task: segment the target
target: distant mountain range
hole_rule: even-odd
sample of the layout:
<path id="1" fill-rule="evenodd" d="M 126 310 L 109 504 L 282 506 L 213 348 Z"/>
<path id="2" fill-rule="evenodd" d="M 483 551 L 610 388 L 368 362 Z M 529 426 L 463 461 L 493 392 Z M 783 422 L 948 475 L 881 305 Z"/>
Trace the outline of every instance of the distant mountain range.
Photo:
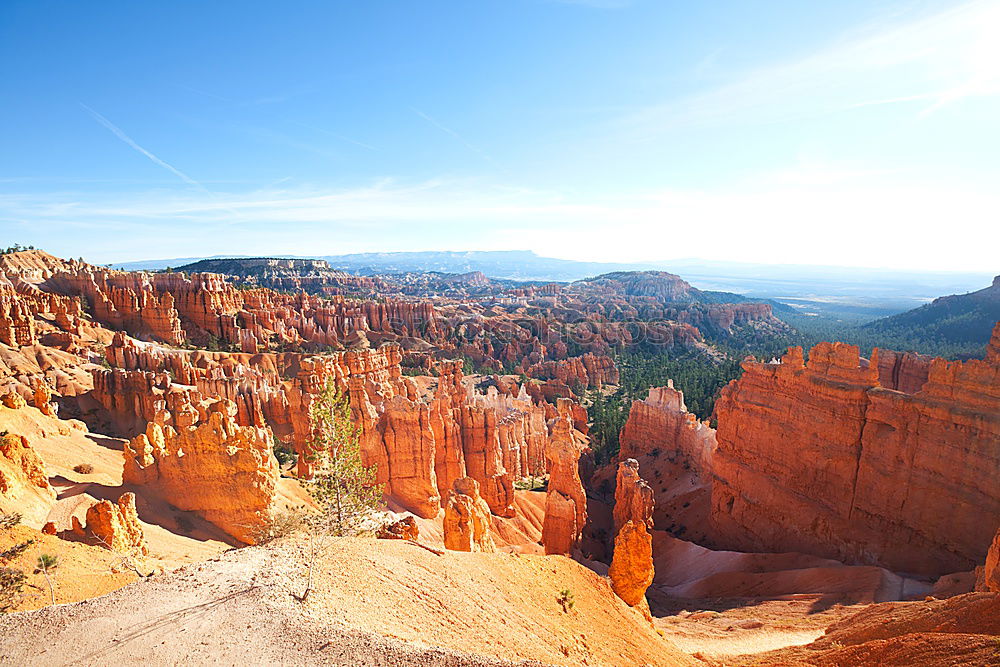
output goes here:
<path id="1" fill-rule="evenodd" d="M 869 323 L 863 328 L 873 333 L 890 336 L 907 336 L 951 343 L 972 343 L 985 345 L 989 341 L 992 329 L 1000 319 L 1000 276 L 996 276 L 989 287 L 974 292 L 941 297 L 919 308 Z"/>
<path id="2" fill-rule="evenodd" d="M 618 271 L 662 270 L 677 274 L 699 289 L 744 294 L 751 297 L 771 299 L 785 303 L 806 315 L 822 315 L 848 322 L 865 322 L 920 306 L 941 294 L 953 294 L 971 291 L 990 281 L 991 274 L 892 270 L 826 266 L 741 263 L 694 259 L 629 263 L 575 261 L 540 256 L 531 251 L 424 251 L 308 256 L 328 261 L 333 268 L 361 275 L 403 272 L 423 272 L 464 273 L 479 271 L 491 278 L 551 282 L 567 282 Z M 189 264 L 203 259 L 234 258 L 247 256 L 230 255 L 209 257 L 194 257 L 119 263 L 113 266 L 131 270 L 157 270 Z"/>

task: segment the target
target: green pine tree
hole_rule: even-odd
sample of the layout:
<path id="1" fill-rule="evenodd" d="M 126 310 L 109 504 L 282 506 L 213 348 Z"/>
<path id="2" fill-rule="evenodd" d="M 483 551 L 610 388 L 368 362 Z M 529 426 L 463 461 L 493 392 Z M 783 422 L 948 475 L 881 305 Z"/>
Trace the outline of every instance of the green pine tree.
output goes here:
<path id="1" fill-rule="evenodd" d="M 377 471 L 375 466 L 363 466 L 359 441 L 359 430 L 353 422 L 347 396 L 340 393 L 330 379 L 323 390 L 312 402 L 309 412 L 311 435 L 308 442 L 309 452 L 308 457 L 314 468 L 314 475 L 307 485 L 307 489 L 321 511 L 309 520 L 321 531 L 334 536 L 356 535 L 364 531 L 369 519 L 380 509 L 383 491 L 382 485 L 376 483 Z"/>

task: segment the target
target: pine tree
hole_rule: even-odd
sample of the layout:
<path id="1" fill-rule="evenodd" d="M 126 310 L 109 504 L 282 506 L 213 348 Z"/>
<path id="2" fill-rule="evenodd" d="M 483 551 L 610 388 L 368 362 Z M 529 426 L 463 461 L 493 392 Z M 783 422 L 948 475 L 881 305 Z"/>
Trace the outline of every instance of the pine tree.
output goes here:
<path id="1" fill-rule="evenodd" d="M 330 546 L 330 538 L 357 535 L 363 532 L 372 524 L 382 502 L 383 486 L 377 483 L 376 466 L 365 466 L 362 461 L 359 440 L 359 431 L 352 421 L 350 407 L 346 396 L 340 394 L 332 380 L 328 380 L 322 392 L 314 398 L 309 410 L 310 428 L 307 457 L 314 469 L 314 476 L 305 486 L 318 507 L 318 512 L 312 513 L 304 519 L 308 537 L 307 559 L 308 563 L 307 583 L 302 594 L 295 597 L 304 602 L 312 589 L 314 568 L 319 555 Z"/>
<path id="2" fill-rule="evenodd" d="M 334 536 L 356 535 L 364 530 L 366 522 L 377 512 L 381 504 L 383 489 L 376 481 L 376 466 L 364 466 L 361 457 L 358 428 L 352 422 L 349 404 L 346 396 L 337 391 L 333 381 L 329 380 L 323 390 L 312 402 L 309 412 L 311 431 L 308 455 L 314 466 L 314 477 L 308 484 L 308 491 L 321 510 L 312 520 L 322 531 Z"/>

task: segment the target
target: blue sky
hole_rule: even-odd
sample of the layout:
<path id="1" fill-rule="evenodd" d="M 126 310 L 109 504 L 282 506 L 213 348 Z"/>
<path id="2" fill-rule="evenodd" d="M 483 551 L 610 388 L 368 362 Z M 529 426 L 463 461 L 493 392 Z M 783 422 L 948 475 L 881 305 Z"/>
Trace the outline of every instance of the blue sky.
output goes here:
<path id="1" fill-rule="evenodd" d="M 950 270 L 1000 271 L 1000 39 L 1000 2 L 849 0 L 837 2 L 669 2 L 665 0 L 413 0 L 349 2 L 58 2 L 5 0 L 0 7 L 0 227 L 5 242 L 31 243 L 59 255 L 104 262 L 214 254 L 312 254 L 404 250 L 530 249 L 547 256 L 608 261 L 663 260 L 677 257 Z"/>

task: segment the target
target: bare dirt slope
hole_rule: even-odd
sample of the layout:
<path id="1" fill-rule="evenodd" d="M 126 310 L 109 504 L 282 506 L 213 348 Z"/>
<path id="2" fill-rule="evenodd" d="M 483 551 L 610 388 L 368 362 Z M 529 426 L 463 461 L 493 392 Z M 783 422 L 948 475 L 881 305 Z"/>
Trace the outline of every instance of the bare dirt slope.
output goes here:
<path id="1" fill-rule="evenodd" d="M 343 540 L 323 555 L 317 588 L 306 604 L 307 613 L 318 620 L 389 635 L 414 643 L 431 644 L 511 659 L 534 659 L 553 664 L 654 665 L 692 664 L 690 659 L 661 637 L 640 614 L 626 605 L 613 592 L 607 580 L 567 557 L 508 553 L 489 554 L 445 551 L 442 556 L 400 541 Z M 573 607 L 565 611 L 560 602 L 561 591 L 570 591 Z M 304 545 L 297 543 L 288 547 L 299 552 Z"/>
<path id="2" fill-rule="evenodd" d="M 286 576 L 279 572 L 283 556 L 272 550 L 254 548 L 230 552 L 210 561 L 134 583 L 105 596 L 77 603 L 0 616 L 0 665 L 52 665 L 137 664 L 160 665 L 197 664 L 306 664 L 412 666 L 493 665 L 510 664 L 500 660 L 437 649 L 417 648 L 377 635 L 328 626 L 309 618 L 286 591 Z"/>
<path id="3" fill-rule="evenodd" d="M 780 665 L 806 665 L 825 666 L 872 665 L 920 667 L 1000 665 L 1000 593 L 971 593 L 943 600 L 932 599 L 910 602 L 890 602 L 872 605 L 832 624 L 820 638 L 810 644 L 761 654 L 752 659 L 734 660 L 722 664 L 776 667 Z"/>
<path id="4" fill-rule="evenodd" d="M 450 665 L 505 664 L 504 660 L 573 665 L 690 665 L 692 661 L 663 639 L 640 616 L 615 598 L 605 580 L 567 558 L 508 554 L 473 554 L 448 552 L 440 556 L 403 541 L 344 539 L 323 554 L 317 587 L 305 605 L 296 601 L 289 592 L 300 588 L 304 575 L 297 558 L 304 546 L 299 542 L 231 551 L 209 561 L 134 583 L 107 595 L 78 603 L 0 617 L 0 665 L 125 664 L 141 661 L 151 664 L 311 664 Z M 574 593 L 574 608 L 564 613 L 556 596 L 566 587 Z"/>

